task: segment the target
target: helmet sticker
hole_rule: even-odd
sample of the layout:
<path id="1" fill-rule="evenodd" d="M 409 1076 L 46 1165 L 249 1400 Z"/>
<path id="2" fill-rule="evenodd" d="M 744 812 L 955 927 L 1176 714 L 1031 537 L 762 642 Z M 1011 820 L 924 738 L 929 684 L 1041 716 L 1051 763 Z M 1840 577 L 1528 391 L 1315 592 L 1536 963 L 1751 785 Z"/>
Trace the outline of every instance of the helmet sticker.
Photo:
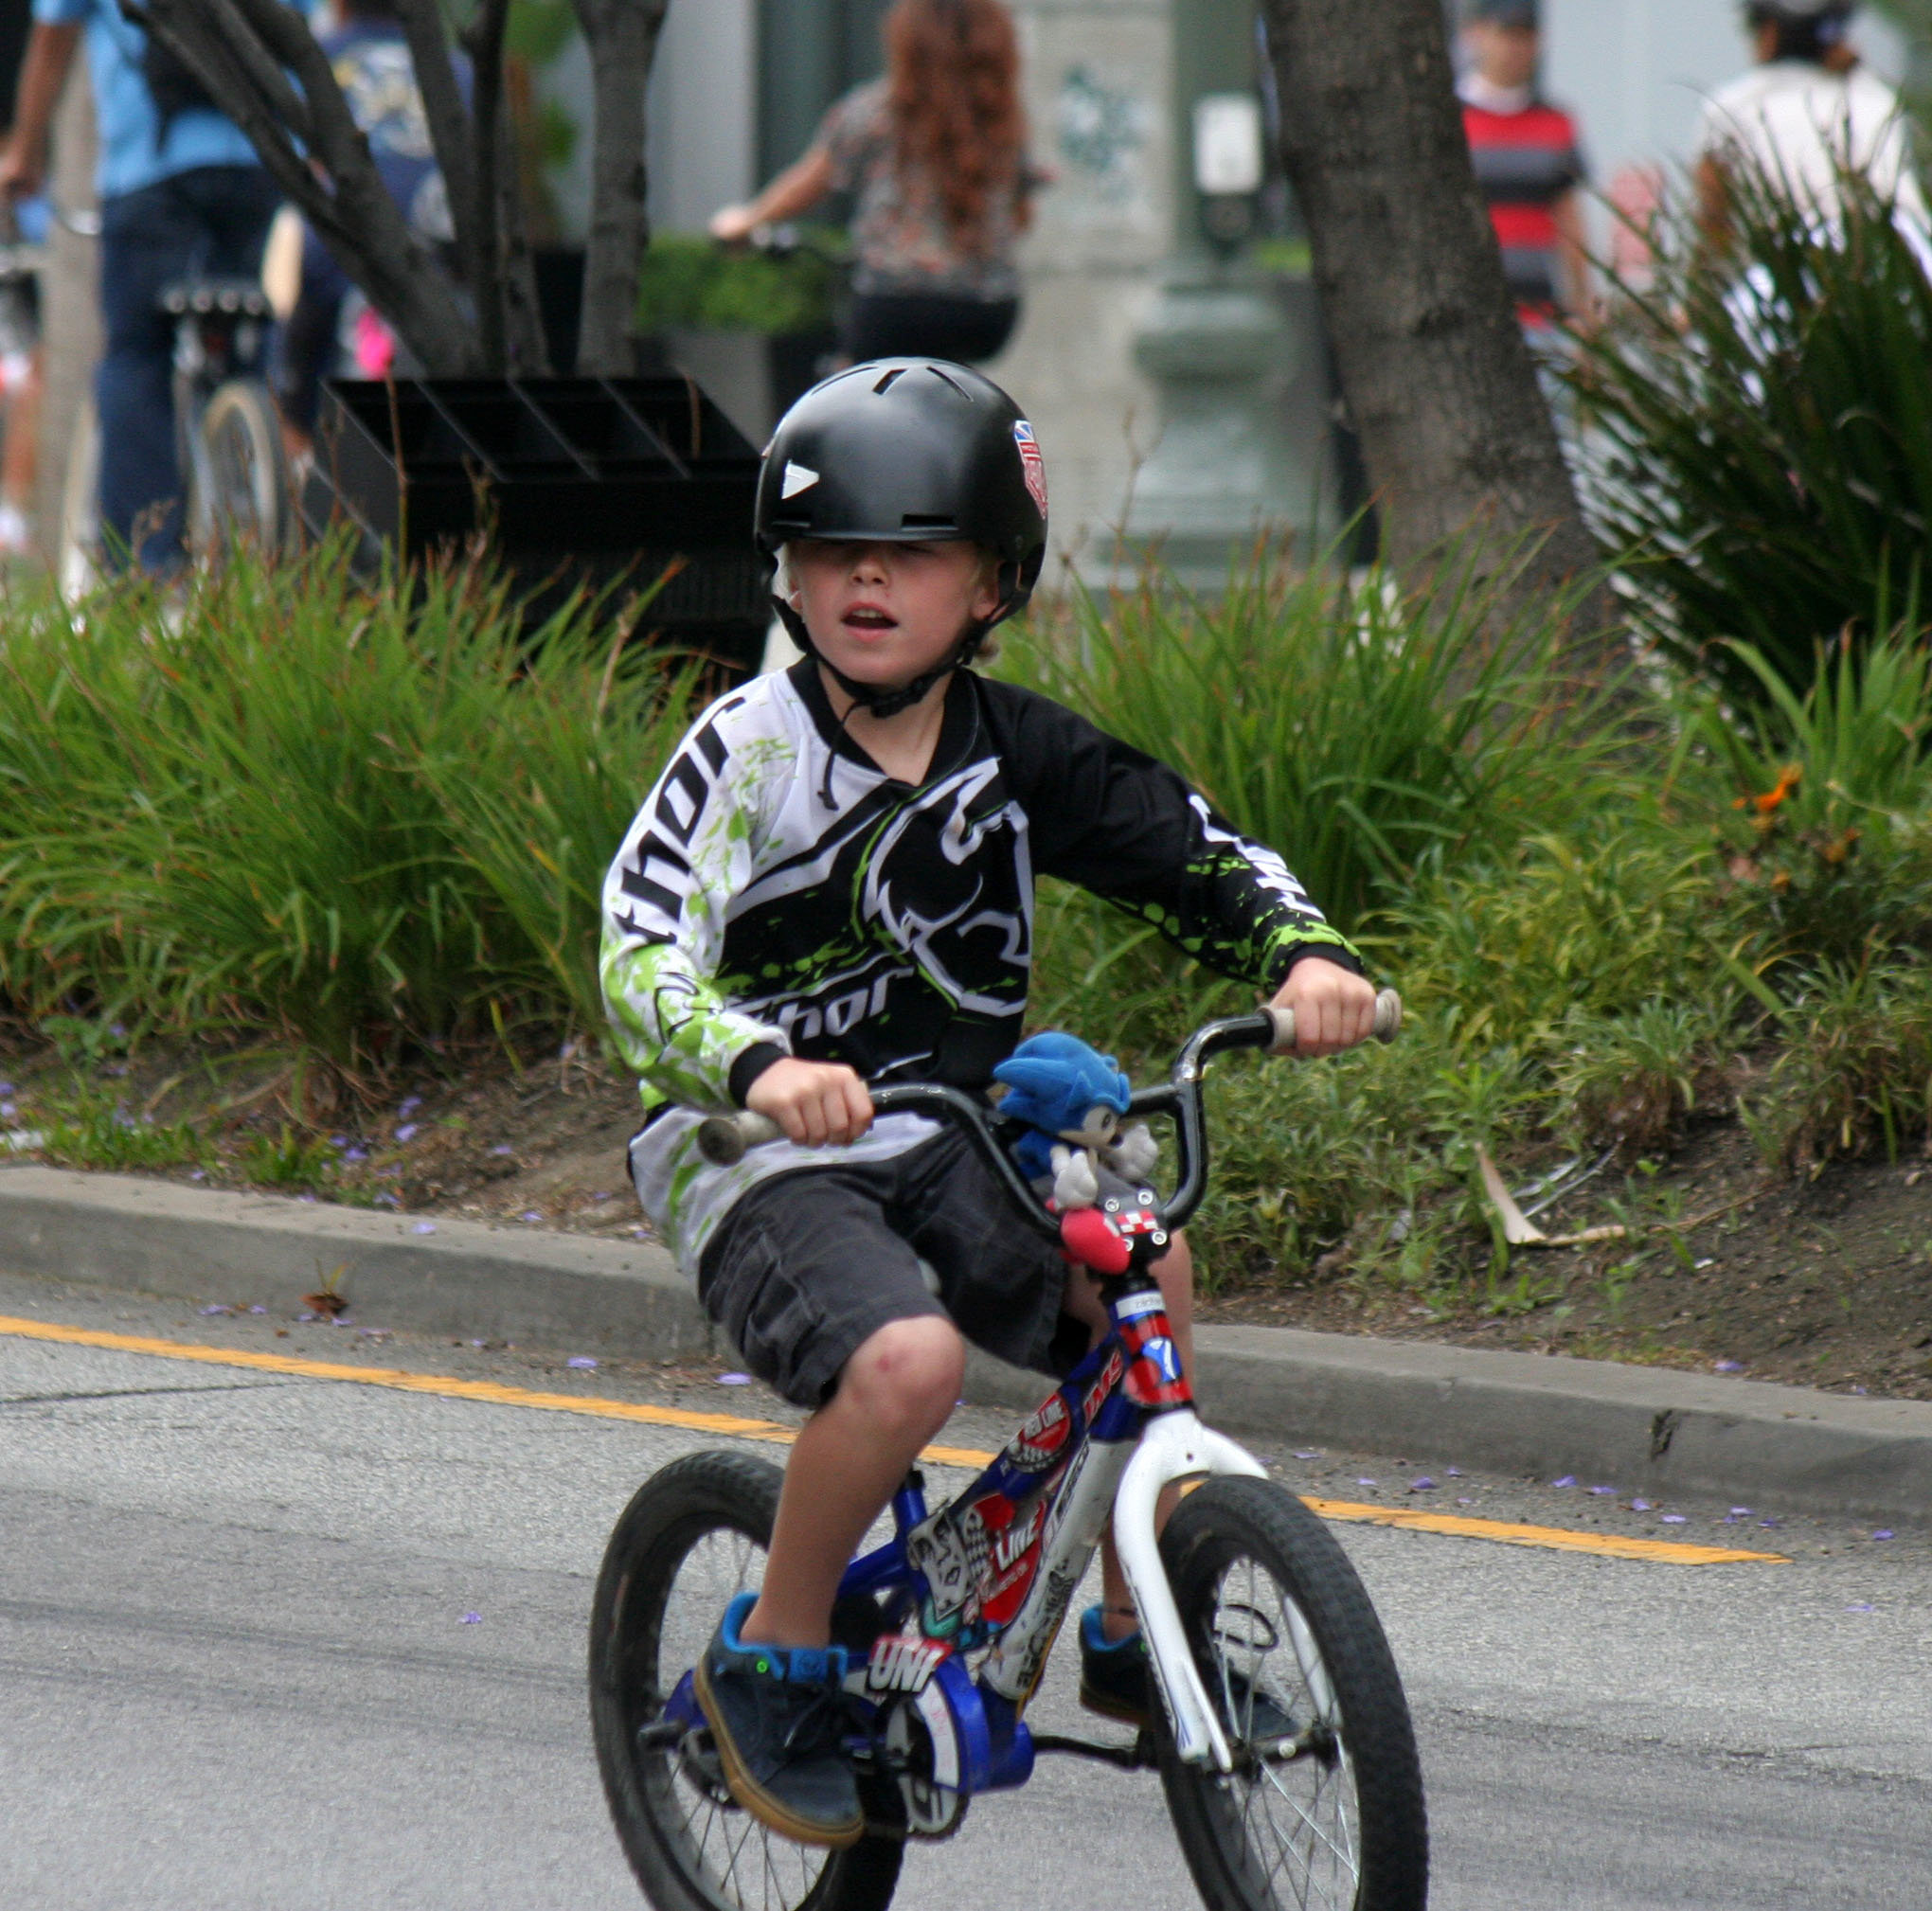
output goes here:
<path id="1" fill-rule="evenodd" d="M 787 500 L 816 484 L 820 475 L 818 472 L 788 460 L 784 469 L 781 489 L 781 500 Z"/>
<path id="2" fill-rule="evenodd" d="M 1022 463 L 1025 485 L 1044 518 L 1047 512 L 1047 492 L 1043 457 L 1030 424 L 1023 419 L 1015 420 L 1012 426 L 1012 434 Z"/>

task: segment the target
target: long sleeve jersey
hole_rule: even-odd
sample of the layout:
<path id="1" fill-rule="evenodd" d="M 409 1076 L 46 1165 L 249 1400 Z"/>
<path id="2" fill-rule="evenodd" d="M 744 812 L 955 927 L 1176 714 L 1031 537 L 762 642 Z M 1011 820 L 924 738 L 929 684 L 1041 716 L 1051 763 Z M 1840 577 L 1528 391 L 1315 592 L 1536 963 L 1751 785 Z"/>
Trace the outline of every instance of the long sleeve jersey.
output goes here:
<path id="1" fill-rule="evenodd" d="M 1068 880 L 1154 924 L 1170 939 L 1220 973 L 1272 991 L 1299 956 L 1317 952 L 1359 970 L 1350 944 L 1322 919 L 1277 852 L 1242 837 L 1173 772 L 1043 696 L 961 670 L 951 679 L 931 769 L 916 787 L 886 776 L 841 729 L 809 659 L 782 674 L 765 675 L 710 705 L 682 742 L 640 810 L 605 880 L 602 989 L 621 1053 L 640 1077 L 647 1119 L 630 1152 L 639 1195 L 659 1232 L 692 1275 L 716 1223 L 757 1180 L 812 1164 L 889 1157 L 936 1132 L 922 1116 L 885 1116 L 851 1148 L 809 1150 L 777 1140 L 722 1170 L 698 1155 L 694 1130 L 704 1115 L 732 1108 L 760 1064 L 779 1053 L 849 1064 L 869 1082 L 932 1080 L 977 1090 L 1020 1040 L 1031 961 L 1035 874 Z"/>

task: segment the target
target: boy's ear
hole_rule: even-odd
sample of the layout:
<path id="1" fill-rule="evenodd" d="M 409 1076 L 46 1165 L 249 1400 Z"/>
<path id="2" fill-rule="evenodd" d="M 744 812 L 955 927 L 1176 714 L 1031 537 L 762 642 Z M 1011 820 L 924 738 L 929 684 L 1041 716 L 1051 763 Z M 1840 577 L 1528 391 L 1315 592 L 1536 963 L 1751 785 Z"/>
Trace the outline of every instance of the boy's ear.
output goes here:
<path id="1" fill-rule="evenodd" d="M 980 567 L 970 613 L 976 621 L 982 621 L 993 616 L 1000 606 L 1001 597 L 999 578 L 1000 564 L 996 552 L 982 547 Z"/>

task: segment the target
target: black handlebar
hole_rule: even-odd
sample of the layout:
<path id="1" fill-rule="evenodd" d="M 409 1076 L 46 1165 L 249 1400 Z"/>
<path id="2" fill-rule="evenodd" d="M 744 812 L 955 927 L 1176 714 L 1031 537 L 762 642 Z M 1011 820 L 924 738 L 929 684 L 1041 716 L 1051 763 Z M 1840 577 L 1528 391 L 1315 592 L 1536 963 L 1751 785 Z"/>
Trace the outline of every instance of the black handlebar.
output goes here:
<path id="1" fill-rule="evenodd" d="M 1167 1081 L 1132 1094 L 1129 1116 L 1169 1115 L 1175 1119 L 1179 1182 L 1162 1215 L 1170 1230 L 1183 1226 L 1198 1207 L 1205 1191 L 1208 1152 L 1202 1101 L 1202 1082 L 1206 1062 L 1211 1055 L 1243 1046 L 1283 1051 L 1294 1045 L 1293 1019 L 1283 1010 L 1265 1009 L 1204 1025 L 1184 1043 Z M 873 1087 L 869 1096 L 876 1114 L 915 1113 L 956 1121 L 981 1160 L 1010 1195 L 1018 1213 L 1035 1232 L 1057 1245 L 1061 1240 L 1059 1218 L 1047 1211 L 1021 1173 L 1009 1150 L 1024 1125 L 1004 1117 L 981 1098 L 944 1084 L 909 1083 Z M 712 1162 L 726 1166 L 741 1159 L 747 1146 L 777 1137 L 778 1130 L 767 1117 L 750 1114 L 709 1117 L 699 1130 L 699 1150 Z M 1378 997 L 1375 1033 L 1384 1041 L 1391 1040 L 1401 1022 L 1401 1002 L 1391 990 Z"/>

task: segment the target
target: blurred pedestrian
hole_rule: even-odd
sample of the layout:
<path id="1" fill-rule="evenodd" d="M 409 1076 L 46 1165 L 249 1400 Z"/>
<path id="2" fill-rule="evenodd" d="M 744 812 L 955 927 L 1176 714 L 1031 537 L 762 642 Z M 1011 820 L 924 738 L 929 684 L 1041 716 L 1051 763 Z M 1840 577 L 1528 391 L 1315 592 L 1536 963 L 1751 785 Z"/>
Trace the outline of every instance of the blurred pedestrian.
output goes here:
<path id="1" fill-rule="evenodd" d="M 34 22 L 20 79 L 14 129 L 0 165 L 0 191 L 18 200 L 37 191 L 44 177 L 48 130 L 74 56 L 84 31 L 95 91 L 99 141 L 100 298 L 106 344 L 95 384 L 100 433 L 100 523 L 110 564 L 133 559 L 152 573 L 170 575 L 183 563 L 184 478 L 178 467 L 171 377 L 175 326 L 159 303 L 168 283 L 194 274 L 256 277 L 279 194 L 244 134 L 218 111 L 190 70 L 124 17 L 116 0 L 33 0 Z"/>
<path id="2" fill-rule="evenodd" d="M 914 354 L 974 364 L 993 357 L 1011 336 L 1021 305 L 1014 247 L 1028 224 L 1034 176 L 1028 164 L 1014 27 L 1000 0 L 898 0 L 884 22 L 886 73 L 846 95 L 828 113 L 807 152 L 747 205 L 724 207 L 709 223 L 714 238 L 743 241 L 762 226 L 795 218 L 835 190 L 853 193 L 856 272 L 840 344 L 849 362 Z"/>
<path id="3" fill-rule="evenodd" d="M 1731 176 L 1740 166 L 1787 188 L 1800 208 L 1829 230 L 1841 201 L 1841 168 L 1861 175 L 1896 208 L 1900 225 L 1927 252 L 1927 207 L 1914 168 L 1910 133 L 1897 93 L 1861 64 L 1848 38 L 1856 0 L 1749 0 L 1743 10 L 1758 64 L 1708 99 L 1699 129 L 1695 171 L 1701 230 L 1713 252 L 1726 249 Z"/>
<path id="4" fill-rule="evenodd" d="M 1587 325 L 1592 314 L 1592 293 L 1581 196 L 1587 176 L 1575 118 L 1542 97 L 1538 86 L 1541 43 L 1537 0 L 1464 0 L 1462 35 L 1464 63 L 1458 89 L 1474 166 L 1502 252 L 1505 274 L 1531 348 L 1556 349 L 1558 319 Z"/>

